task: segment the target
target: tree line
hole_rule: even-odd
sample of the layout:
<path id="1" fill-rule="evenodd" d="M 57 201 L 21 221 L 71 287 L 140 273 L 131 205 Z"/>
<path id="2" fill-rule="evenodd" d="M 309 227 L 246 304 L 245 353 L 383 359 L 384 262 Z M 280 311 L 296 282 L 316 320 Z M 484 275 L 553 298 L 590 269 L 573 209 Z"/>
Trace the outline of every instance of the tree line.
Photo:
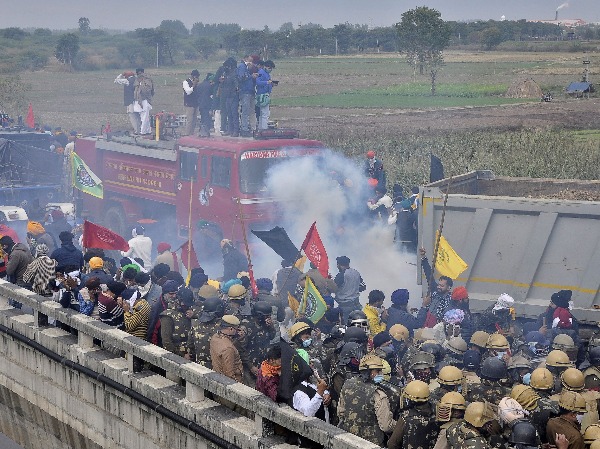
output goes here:
<path id="1" fill-rule="evenodd" d="M 172 65 L 188 60 L 207 59 L 219 54 L 258 54 L 265 58 L 278 58 L 296 56 L 335 55 L 405 51 L 406 34 L 399 33 L 398 24 L 388 27 L 371 28 L 366 25 L 343 23 L 327 28 L 311 23 L 295 26 L 289 21 L 274 31 L 266 27 L 257 30 L 245 29 L 234 23 L 211 24 L 198 22 L 189 29 L 179 20 L 163 20 L 157 28 L 142 28 L 122 33 L 94 29 L 89 19 L 82 17 L 74 30 L 65 33 L 55 32 L 45 28 L 26 30 L 15 27 L 0 29 L 0 44 L 6 55 L 0 63 L 0 72 L 42 69 L 53 58 L 70 67 L 81 70 L 110 69 L 128 66 Z M 467 46 L 492 50 L 504 42 L 573 39 L 600 39 L 600 28 L 591 26 L 568 30 L 552 24 L 520 21 L 489 21 L 473 22 L 444 22 L 448 31 L 448 46 L 453 47 Z"/>

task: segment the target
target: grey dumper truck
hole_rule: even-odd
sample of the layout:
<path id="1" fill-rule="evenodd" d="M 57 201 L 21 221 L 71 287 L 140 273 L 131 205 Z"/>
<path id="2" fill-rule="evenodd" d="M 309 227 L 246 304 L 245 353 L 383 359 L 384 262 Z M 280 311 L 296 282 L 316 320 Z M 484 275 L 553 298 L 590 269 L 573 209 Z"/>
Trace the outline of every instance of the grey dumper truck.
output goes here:
<path id="1" fill-rule="evenodd" d="M 565 289 L 572 290 L 574 306 L 573 313 L 582 323 L 597 324 L 600 318 L 600 181 L 496 177 L 491 171 L 475 171 L 426 185 L 421 189 L 418 225 L 418 244 L 426 249 L 431 262 L 435 244 L 436 232 L 440 227 L 444 206 L 444 196 L 448 190 L 442 234 L 460 257 L 468 264 L 468 268 L 455 280 L 455 286 L 464 285 L 469 293 L 471 309 L 475 311 L 485 309 L 494 303 L 500 294 L 507 293 L 515 299 L 515 309 L 519 316 L 534 318 L 543 313 L 549 304 L 552 293 Z M 427 290 L 422 270 L 418 269 L 418 282 Z"/>

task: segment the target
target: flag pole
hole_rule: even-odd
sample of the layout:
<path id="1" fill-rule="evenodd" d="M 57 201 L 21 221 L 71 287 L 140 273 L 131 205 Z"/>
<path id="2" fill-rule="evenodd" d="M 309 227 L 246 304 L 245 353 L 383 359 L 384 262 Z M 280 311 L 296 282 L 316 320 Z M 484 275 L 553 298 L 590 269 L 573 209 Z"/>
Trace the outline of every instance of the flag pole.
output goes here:
<path id="1" fill-rule="evenodd" d="M 439 228 L 437 233 L 433 256 L 432 266 L 430 278 L 428 280 L 428 292 L 426 296 L 431 296 L 431 285 L 434 277 L 435 271 L 435 267 L 437 259 L 440 241 L 442 234 L 445 218 L 446 209 L 449 193 L 449 192 L 453 177 L 451 176 L 449 179 L 446 189 L 442 211 L 442 215 Z"/>
<path id="2" fill-rule="evenodd" d="M 246 233 L 246 229 L 244 220 L 242 212 L 241 198 L 238 196 L 238 203 L 240 219 L 242 230 L 245 248 L 248 259 L 248 269 L 252 284 L 256 284 L 255 283 L 253 272 L 253 268 L 250 251 L 249 250 L 249 246 Z M 252 287 L 254 286 L 251 284 L 252 296 L 256 298 L 256 293 Z"/>
<path id="3" fill-rule="evenodd" d="M 191 264 L 191 251 L 192 245 L 191 247 L 192 233 L 192 215 L 193 193 L 193 185 L 194 181 L 192 176 L 190 182 L 190 198 L 189 203 L 188 226 L 188 246 L 187 263 L 187 267 L 186 286 L 188 286 L 191 278 L 191 272 L 190 268 Z"/>

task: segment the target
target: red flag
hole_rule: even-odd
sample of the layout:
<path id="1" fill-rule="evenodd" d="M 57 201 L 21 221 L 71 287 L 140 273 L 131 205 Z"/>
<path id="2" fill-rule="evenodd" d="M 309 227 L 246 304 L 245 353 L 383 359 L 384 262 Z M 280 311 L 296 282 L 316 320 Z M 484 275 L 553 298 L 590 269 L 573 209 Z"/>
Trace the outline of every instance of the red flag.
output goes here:
<path id="1" fill-rule="evenodd" d="M 35 128 L 34 114 L 33 111 L 32 105 L 30 102 L 26 119 L 26 123 L 29 128 Z"/>
<path id="2" fill-rule="evenodd" d="M 96 248 L 114 250 L 129 251 L 129 245 L 127 241 L 118 234 L 106 228 L 88 221 L 86 220 L 83 227 L 83 246 L 86 248 Z"/>
<path id="3" fill-rule="evenodd" d="M 190 271 L 195 268 L 199 268 L 200 266 L 195 250 L 193 246 L 193 242 L 187 241 L 180 247 L 181 251 L 181 258 L 182 262 L 186 269 L 186 270 Z M 188 267 L 188 242 L 191 249 L 189 255 L 190 267 Z"/>
<path id="4" fill-rule="evenodd" d="M 253 298 L 257 298 L 258 296 L 258 289 L 253 271 L 252 266 L 249 266 L 249 270 L 250 284 Z"/>
<path id="5" fill-rule="evenodd" d="M 323 244 L 316 228 L 316 222 L 314 222 L 307 234 L 301 248 L 305 253 L 308 259 L 316 266 L 318 270 L 324 277 L 328 276 L 329 263 L 327 254 Z"/>

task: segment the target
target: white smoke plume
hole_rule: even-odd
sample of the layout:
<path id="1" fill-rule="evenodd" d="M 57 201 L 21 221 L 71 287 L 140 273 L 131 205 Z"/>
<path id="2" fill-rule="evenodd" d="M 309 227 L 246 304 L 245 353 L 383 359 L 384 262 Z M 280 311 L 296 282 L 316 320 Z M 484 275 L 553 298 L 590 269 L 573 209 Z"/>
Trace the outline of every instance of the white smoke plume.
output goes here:
<path id="1" fill-rule="evenodd" d="M 401 253 L 394 241 L 394 227 L 386 224 L 374 224 L 364 217 L 368 195 L 366 178 L 356 163 L 331 151 L 326 151 L 323 156 L 295 158 L 277 165 L 269 172 L 266 189 L 278 200 L 283 217 L 283 221 L 273 224 L 284 227 L 293 242 L 299 247 L 304 239 L 312 223 L 316 221 L 318 230 L 328 254 L 330 275 L 337 275 L 336 257 L 344 255 L 351 259 L 351 266 L 360 272 L 367 286 L 367 290 L 361 294 L 361 303 L 366 305 L 368 292 L 374 289 L 382 290 L 386 296 L 386 305 L 390 304 L 390 293 L 399 288 L 406 288 L 410 290 L 411 306 L 420 306 L 421 287 L 416 284 L 416 258 L 414 254 Z M 261 254 L 253 259 L 258 277 L 269 276 L 280 267 L 280 258 L 262 244 L 263 248 L 257 243 L 254 247 Z"/>
<path id="2" fill-rule="evenodd" d="M 569 7 L 569 3 L 568 2 L 564 2 L 566 3 L 563 3 L 557 7 L 556 11 L 561 10 L 561 9 Z"/>

